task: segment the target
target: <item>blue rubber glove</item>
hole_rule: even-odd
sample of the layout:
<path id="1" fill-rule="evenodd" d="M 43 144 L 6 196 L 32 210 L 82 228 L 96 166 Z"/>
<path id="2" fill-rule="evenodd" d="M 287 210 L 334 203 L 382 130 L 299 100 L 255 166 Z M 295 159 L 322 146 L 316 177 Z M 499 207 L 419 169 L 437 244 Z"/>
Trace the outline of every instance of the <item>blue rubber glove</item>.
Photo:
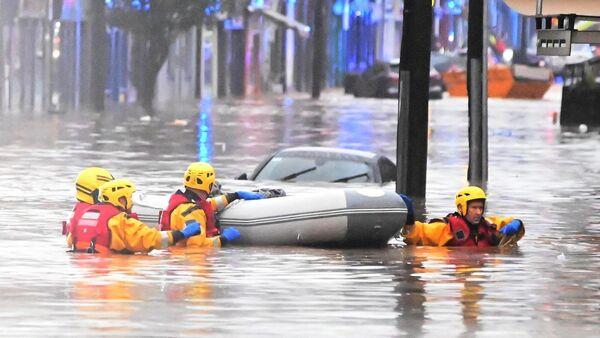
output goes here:
<path id="1" fill-rule="evenodd" d="M 236 239 L 241 237 L 241 235 L 239 231 L 234 227 L 230 227 L 223 230 L 221 234 L 227 241 L 232 241 Z"/>
<path id="2" fill-rule="evenodd" d="M 197 235 L 201 233 L 201 228 L 200 223 L 196 222 L 191 222 L 186 224 L 186 226 L 181 232 L 186 239 L 195 235 Z"/>
<path id="3" fill-rule="evenodd" d="M 237 191 L 236 194 L 237 194 L 239 198 L 246 200 L 254 200 L 263 199 L 264 197 L 262 194 L 249 191 Z"/>
<path id="4" fill-rule="evenodd" d="M 406 224 L 410 225 L 414 224 L 415 220 L 414 213 L 414 209 L 411 198 L 403 194 L 399 194 L 399 195 L 403 200 L 405 204 L 407 209 L 407 213 Z"/>
<path id="5" fill-rule="evenodd" d="M 514 219 L 503 227 L 499 232 L 506 236 L 511 236 L 519 232 L 519 231 L 523 225 L 521 220 L 515 219 Z"/>

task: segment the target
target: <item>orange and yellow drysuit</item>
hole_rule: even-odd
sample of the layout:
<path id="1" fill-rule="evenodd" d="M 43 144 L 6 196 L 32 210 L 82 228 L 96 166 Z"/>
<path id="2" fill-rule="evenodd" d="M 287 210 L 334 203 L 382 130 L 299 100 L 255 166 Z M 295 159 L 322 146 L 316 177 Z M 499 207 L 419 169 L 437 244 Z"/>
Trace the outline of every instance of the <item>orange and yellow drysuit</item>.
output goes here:
<path id="1" fill-rule="evenodd" d="M 476 246 L 480 247 L 499 246 L 516 243 L 524 234 L 524 226 L 516 235 L 509 237 L 505 237 L 498 231 L 514 219 L 511 217 L 504 217 L 494 216 L 483 218 L 479 224 L 469 226 L 466 220 L 457 213 L 449 215 L 443 219 L 435 219 L 428 223 L 424 223 L 416 221 L 414 225 L 408 225 L 404 227 L 401 234 L 404 238 L 405 243 L 414 245 L 437 246 Z"/>
<path id="2" fill-rule="evenodd" d="M 82 214 L 80 218 L 73 223 L 67 238 L 68 245 L 78 252 L 90 252 L 107 253 L 111 252 L 124 253 L 147 252 L 172 245 L 183 238 L 181 231 L 162 231 L 149 227 L 140 221 L 115 207 L 106 203 L 89 206 Z"/>
<path id="3" fill-rule="evenodd" d="M 229 203 L 239 197 L 234 193 L 221 195 L 204 200 L 200 199 L 197 195 L 187 189 L 186 192 L 178 191 L 171 196 L 168 207 L 162 212 L 160 220 L 161 230 L 182 230 L 189 222 L 198 222 L 201 226 L 201 233 L 188 239 L 178 242 L 176 246 L 199 247 L 221 247 L 224 240 L 220 235 L 216 223 L 215 214 L 225 208 Z"/>

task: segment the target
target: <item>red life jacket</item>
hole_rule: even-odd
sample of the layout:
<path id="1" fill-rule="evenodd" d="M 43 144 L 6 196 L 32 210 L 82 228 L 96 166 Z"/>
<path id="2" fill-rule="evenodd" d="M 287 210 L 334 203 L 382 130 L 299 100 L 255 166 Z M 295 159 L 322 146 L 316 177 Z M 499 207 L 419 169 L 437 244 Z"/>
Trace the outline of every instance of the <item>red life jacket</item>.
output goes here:
<path id="1" fill-rule="evenodd" d="M 179 190 L 171 196 L 167 208 L 161 212 L 159 222 L 161 226 L 161 230 L 164 231 L 171 230 L 171 215 L 175 208 L 184 203 L 194 203 L 196 206 L 204 211 L 206 218 L 206 237 L 212 237 L 218 235 L 219 231 L 216 226 L 214 209 L 211 203 L 205 200 L 200 200 L 195 202 L 183 193 Z"/>
<path id="2" fill-rule="evenodd" d="M 111 204 L 99 204 L 97 205 L 89 205 L 86 209 L 82 211 L 80 217 L 74 220 L 74 224 L 71 228 L 71 232 L 74 249 L 77 252 L 100 253 L 110 253 L 110 248 L 111 234 L 108 225 L 108 221 L 113 217 L 123 212 Z"/>
<path id="3" fill-rule="evenodd" d="M 63 227 L 62 234 L 67 235 L 72 232 L 72 230 L 75 225 L 79 220 L 83 214 L 91 204 L 86 203 L 84 202 L 78 201 L 75 205 L 71 214 L 71 217 L 67 225 L 65 221 L 62 221 Z M 137 213 L 131 213 L 127 216 L 131 218 L 139 219 Z"/>
<path id="4" fill-rule="evenodd" d="M 74 206 L 68 225 L 64 224 L 65 223 L 63 220 L 63 231 L 63 235 L 67 235 L 72 232 L 72 230 L 77 222 L 81 217 L 87 208 L 91 206 L 92 205 L 84 202 L 78 201 Z"/>
<path id="5" fill-rule="evenodd" d="M 483 218 L 481 220 L 477 226 L 477 233 L 474 232 L 472 227 L 470 227 L 466 220 L 461 216 L 455 214 L 447 216 L 447 221 L 451 228 L 453 235 L 453 239 L 448 244 L 448 246 L 472 246 L 483 247 L 498 246 L 498 238 L 496 235 L 496 231 L 495 226 L 489 223 Z"/>

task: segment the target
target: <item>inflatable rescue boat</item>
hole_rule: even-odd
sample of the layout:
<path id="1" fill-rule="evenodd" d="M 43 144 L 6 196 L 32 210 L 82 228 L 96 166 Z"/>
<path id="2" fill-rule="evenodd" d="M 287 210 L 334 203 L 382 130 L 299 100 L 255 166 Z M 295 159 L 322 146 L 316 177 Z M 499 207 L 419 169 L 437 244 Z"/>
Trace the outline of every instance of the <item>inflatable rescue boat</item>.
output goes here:
<path id="1" fill-rule="evenodd" d="M 402 199 L 393 191 L 374 188 L 359 188 L 355 189 L 329 189 L 315 192 L 258 200 L 247 201 L 241 200 L 235 201 L 217 215 L 221 229 L 235 227 L 241 232 L 241 237 L 232 243 L 242 245 L 299 245 L 303 246 L 368 247 L 383 246 L 399 231 L 406 221 L 407 209 Z M 159 212 L 167 205 L 168 196 L 163 198 L 154 198 L 143 197 L 136 201 L 134 211 L 145 224 L 152 225 L 157 223 Z"/>

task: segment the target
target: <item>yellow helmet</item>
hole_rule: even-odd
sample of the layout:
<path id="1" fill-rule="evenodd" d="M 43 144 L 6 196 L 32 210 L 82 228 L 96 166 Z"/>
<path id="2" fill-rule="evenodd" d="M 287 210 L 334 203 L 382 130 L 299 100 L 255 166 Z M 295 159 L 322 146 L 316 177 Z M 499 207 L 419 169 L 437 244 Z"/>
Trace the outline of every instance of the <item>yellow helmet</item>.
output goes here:
<path id="1" fill-rule="evenodd" d="M 136 190 L 134 184 L 130 181 L 126 179 L 118 179 L 104 184 L 99 187 L 99 198 L 101 202 L 109 203 L 123 210 L 130 210 L 133 204 L 132 198 L 133 194 Z M 121 199 L 124 198 L 124 201 Z"/>
<path id="2" fill-rule="evenodd" d="M 466 216 L 467 210 L 468 202 L 475 200 L 486 200 L 486 195 L 484 191 L 480 188 L 476 186 L 468 186 L 459 190 L 456 195 L 455 202 L 458 211 L 462 216 Z"/>
<path id="3" fill-rule="evenodd" d="M 186 187 L 197 189 L 210 193 L 213 187 L 215 180 L 215 171 L 213 167 L 209 164 L 204 162 L 196 162 L 189 165 L 184 175 L 183 185 Z"/>
<path id="4" fill-rule="evenodd" d="M 92 204 L 96 202 L 94 198 L 95 191 L 104 183 L 114 180 L 114 178 L 108 170 L 98 167 L 89 167 L 80 172 L 75 181 L 76 187 L 76 196 L 77 200 L 90 204 Z"/>

